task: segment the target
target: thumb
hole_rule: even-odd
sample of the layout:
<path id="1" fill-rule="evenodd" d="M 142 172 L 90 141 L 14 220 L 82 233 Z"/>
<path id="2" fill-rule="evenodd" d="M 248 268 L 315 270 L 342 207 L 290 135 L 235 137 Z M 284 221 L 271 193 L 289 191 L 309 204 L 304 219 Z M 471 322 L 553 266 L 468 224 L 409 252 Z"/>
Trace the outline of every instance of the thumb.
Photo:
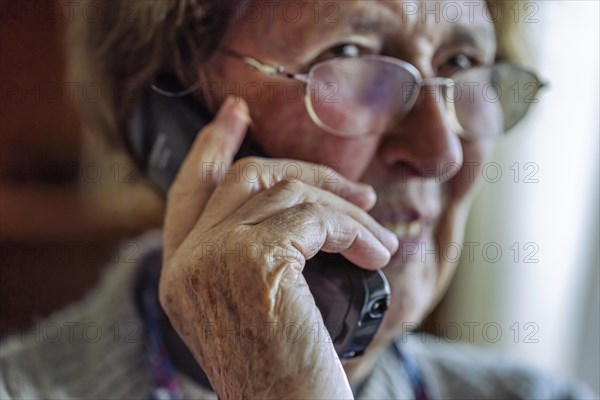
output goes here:
<path id="1" fill-rule="evenodd" d="M 221 178 L 230 165 L 244 138 L 247 130 L 249 119 L 248 107 L 243 99 L 228 97 L 211 123 L 207 125 L 199 132 L 168 193 L 163 235 L 163 241 L 165 261 L 177 249 L 195 225 L 212 193 L 221 180 Z"/>

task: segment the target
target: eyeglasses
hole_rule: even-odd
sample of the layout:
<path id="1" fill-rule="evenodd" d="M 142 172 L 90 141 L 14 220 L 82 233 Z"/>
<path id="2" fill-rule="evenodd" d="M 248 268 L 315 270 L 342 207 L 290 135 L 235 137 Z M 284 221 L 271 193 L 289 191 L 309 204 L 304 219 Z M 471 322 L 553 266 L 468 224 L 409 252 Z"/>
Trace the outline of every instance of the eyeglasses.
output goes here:
<path id="1" fill-rule="evenodd" d="M 399 59 L 379 55 L 347 56 L 332 58 L 313 65 L 307 74 L 288 73 L 284 67 L 270 65 L 228 49 L 223 49 L 224 54 L 240 59 L 249 66 L 267 76 L 280 76 L 302 82 L 305 88 L 305 104 L 309 115 L 316 125 L 335 135 L 354 138 L 382 134 L 388 127 L 408 114 L 418 101 L 422 89 L 431 86 L 436 100 L 445 102 L 448 117 L 453 129 L 461 136 L 471 139 L 493 138 L 511 129 L 526 115 L 531 105 L 538 102 L 537 93 L 546 85 L 529 69 L 510 63 L 502 63 L 459 70 L 449 77 L 423 78 L 415 66 Z"/>

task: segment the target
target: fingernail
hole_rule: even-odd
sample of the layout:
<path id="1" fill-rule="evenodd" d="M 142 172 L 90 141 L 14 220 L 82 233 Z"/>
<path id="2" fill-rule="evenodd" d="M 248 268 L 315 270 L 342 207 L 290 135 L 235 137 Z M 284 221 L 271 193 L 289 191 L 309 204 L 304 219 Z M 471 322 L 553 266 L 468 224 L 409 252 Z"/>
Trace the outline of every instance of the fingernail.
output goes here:
<path id="1" fill-rule="evenodd" d="M 382 268 L 386 266 L 389 262 L 391 258 L 391 253 L 387 247 L 382 243 L 378 241 L 376 241 L 374 250 L 375 252 L 378 256 L 378 262 L 376 262 L 376 266 L 380 268 Z"/>
<path id="2" fill-rule="evenodd" d="M 392 255 L 395 254 L 399 247 L 399 241 L 398 237 L 395 233 L 390 230 L 386 228 L 386 234 L 388 237 L 387 239 L 388 249 Z"/>
<path id="3" fill-rule="evenodd" d="M 359 188 L 364 199 L 365 203 L 365 208 L 370 209 L 374 206 L 377 200 L 377 196 L 375 191 L 372 186 L 371 186 L 367 184 L 361 184 L 363 183 L 359 184 Z"/>
<path id="4" fill-rule="evenodd" d="M 223 123 L 228 130 L 237 130 L 245 128 L 249 122 L 248 107 L 244 100 L 235 98 L 230 96 L 226 98 L 225 102 L 221 107 L 217 116 L 217 119 Z"/>

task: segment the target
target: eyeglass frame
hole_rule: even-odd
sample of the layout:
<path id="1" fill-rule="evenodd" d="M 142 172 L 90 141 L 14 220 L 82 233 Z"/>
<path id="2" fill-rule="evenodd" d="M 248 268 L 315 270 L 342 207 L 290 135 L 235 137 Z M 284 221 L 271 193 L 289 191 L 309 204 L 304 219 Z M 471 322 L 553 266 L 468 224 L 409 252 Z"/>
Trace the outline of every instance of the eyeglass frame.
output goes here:
<path id="1" fill-rule="evenodd" d="M 364 137 L 370 135 L 361 135 L 353 136 L 326 125 L 317 115 L 309 98 L 306 86 L 309 82 L 312 70 L 323 63 L 331 62 L 332 59 L 343 58 L 367 58 L 380 60 L 400 66 L 409 72 L 415 79 L 415 84 L 417 88 L 415 98 L 418 98 L 423 87 L 428 86 L 442 86 L 448 88 L 456 84 L 456 81 L 450 77 L 439 77 L 423 78 L 419 70 L 412 64 L 400 59 L 388 56 L 374 54 L 370 55 L 354 56 L 341 56 L 321 61 L 311 66 L 307 74 L 288 72 L 283 65 L 272 65 L 261 61 L 254 57 L 241 54 L 233 50 L 224 47 L 221 52 L 232 57 L 239 59 L 247 65 L 268 77 L 275 77 L 279 76 L 299 81 L 305 84 L 305 105 L 311 119 L 316 125 L 330 133 L 338 136 L 347 137 Z M 495 63 L 488 66 L 484 66 L 470 67 L 473 68 L 492 67 L 498 65 L 509 65 L 513 68 L 529 73 L 535 78 L 537 84 L 534 91 L 531 95 L 535 96 L 540 90 L 549 86 L 548 82 L 542 79 L 534 72 L 528 68 L 515 63 L 510 63 Z M 446 101 L 447 106 L 451 109 L 449 115 L 451 119 L 451 123 L 457 132 L 463 128 L 459 122 L 453 107 L 453 103 Z M 408 108 L 407 113 L 413 109 L 414 103 Z M 457 72 L 463 72 L 465 69 Z"/>
<path id="2" fill-rule="evenodd" d="M 423 78 L 419 70 L 413 65 L 403 60 L 393 57 L 375 54 L 358 56 L 341 56 L 321 61 L 311 66 L 307 74 L 288 72 L 283 65 L 274 65 L 263 62 L 254 57 L 241 54 L 231 49 L 223 48 L 220 52 L 240 60 L 253 69 L 269 77 L 282 77 L 295 80 L 303 83 L 305 91 L 304 102 L 309 115 L 315 124 L 329 133 L 343 137 L 364 137 L 370 135 L 350 135 L 327 125 L 317 115 L 309 98 L 306 88 L 309 82 L 312 70 L 322 64 L 340 58 L 367 58 L 381 60 L 402 67 L 415 78 L 415 84 L 417 88 L 415 98 L 418 98 L 423 87 L 428 86 L 442 86 L 448 88 L 457 83 L 450 77 L 441 77 Z M 535 78 L 537 84 L 534 91 L 531 95 L 537 95 L 541 89 L 548 87 L 549 83 L 541 78 L 534 72 L 528 68 L 515 63 L 495 63 L 488 66 L 479 66 L 470 68 L 493 67 L 499 65 L 509 65 L 513 68 L 529 73 Z M 154 91 L 169 97 L 183 97 L 195 91 L 200 85 L 195 84 L 183 90 L 176 92 L 167 91 L 154 83 L 150 85 Z M 451 109 L 449 113 L 451 124 L 458 134 L 462 127 L 453 108 L 453 103 L 446 101 L 446 105 Z M 413 109 L 414 103 L 407 109 L 407 113 Z M 457 73 L 462 72 L 468 69 L 457 71 Z M 513 128 L 511 126 L 507 131 Z"/>

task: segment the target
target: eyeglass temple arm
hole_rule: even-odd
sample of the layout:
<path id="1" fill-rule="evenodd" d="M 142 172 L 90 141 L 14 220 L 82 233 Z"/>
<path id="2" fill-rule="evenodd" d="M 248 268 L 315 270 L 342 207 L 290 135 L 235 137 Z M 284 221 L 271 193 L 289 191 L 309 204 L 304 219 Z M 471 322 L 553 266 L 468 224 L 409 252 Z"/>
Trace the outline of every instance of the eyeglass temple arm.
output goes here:
<path id="1" fill-rule="evenodd" d="M 284 66 L 281 65 L 277 66 L 270 65 L 258 60 L 255 58 L 243 55 L 235 51 L 230 49 L 225 48 L 220 51 L 229 56 L 242 60 L 245 64 L 254 69 L 267 76 L 283 76 L 292 79 L 298 80 L 306 83 L 309 77 L 305 74 L 296 74 L 290 73 L 286 71 Z"/>

